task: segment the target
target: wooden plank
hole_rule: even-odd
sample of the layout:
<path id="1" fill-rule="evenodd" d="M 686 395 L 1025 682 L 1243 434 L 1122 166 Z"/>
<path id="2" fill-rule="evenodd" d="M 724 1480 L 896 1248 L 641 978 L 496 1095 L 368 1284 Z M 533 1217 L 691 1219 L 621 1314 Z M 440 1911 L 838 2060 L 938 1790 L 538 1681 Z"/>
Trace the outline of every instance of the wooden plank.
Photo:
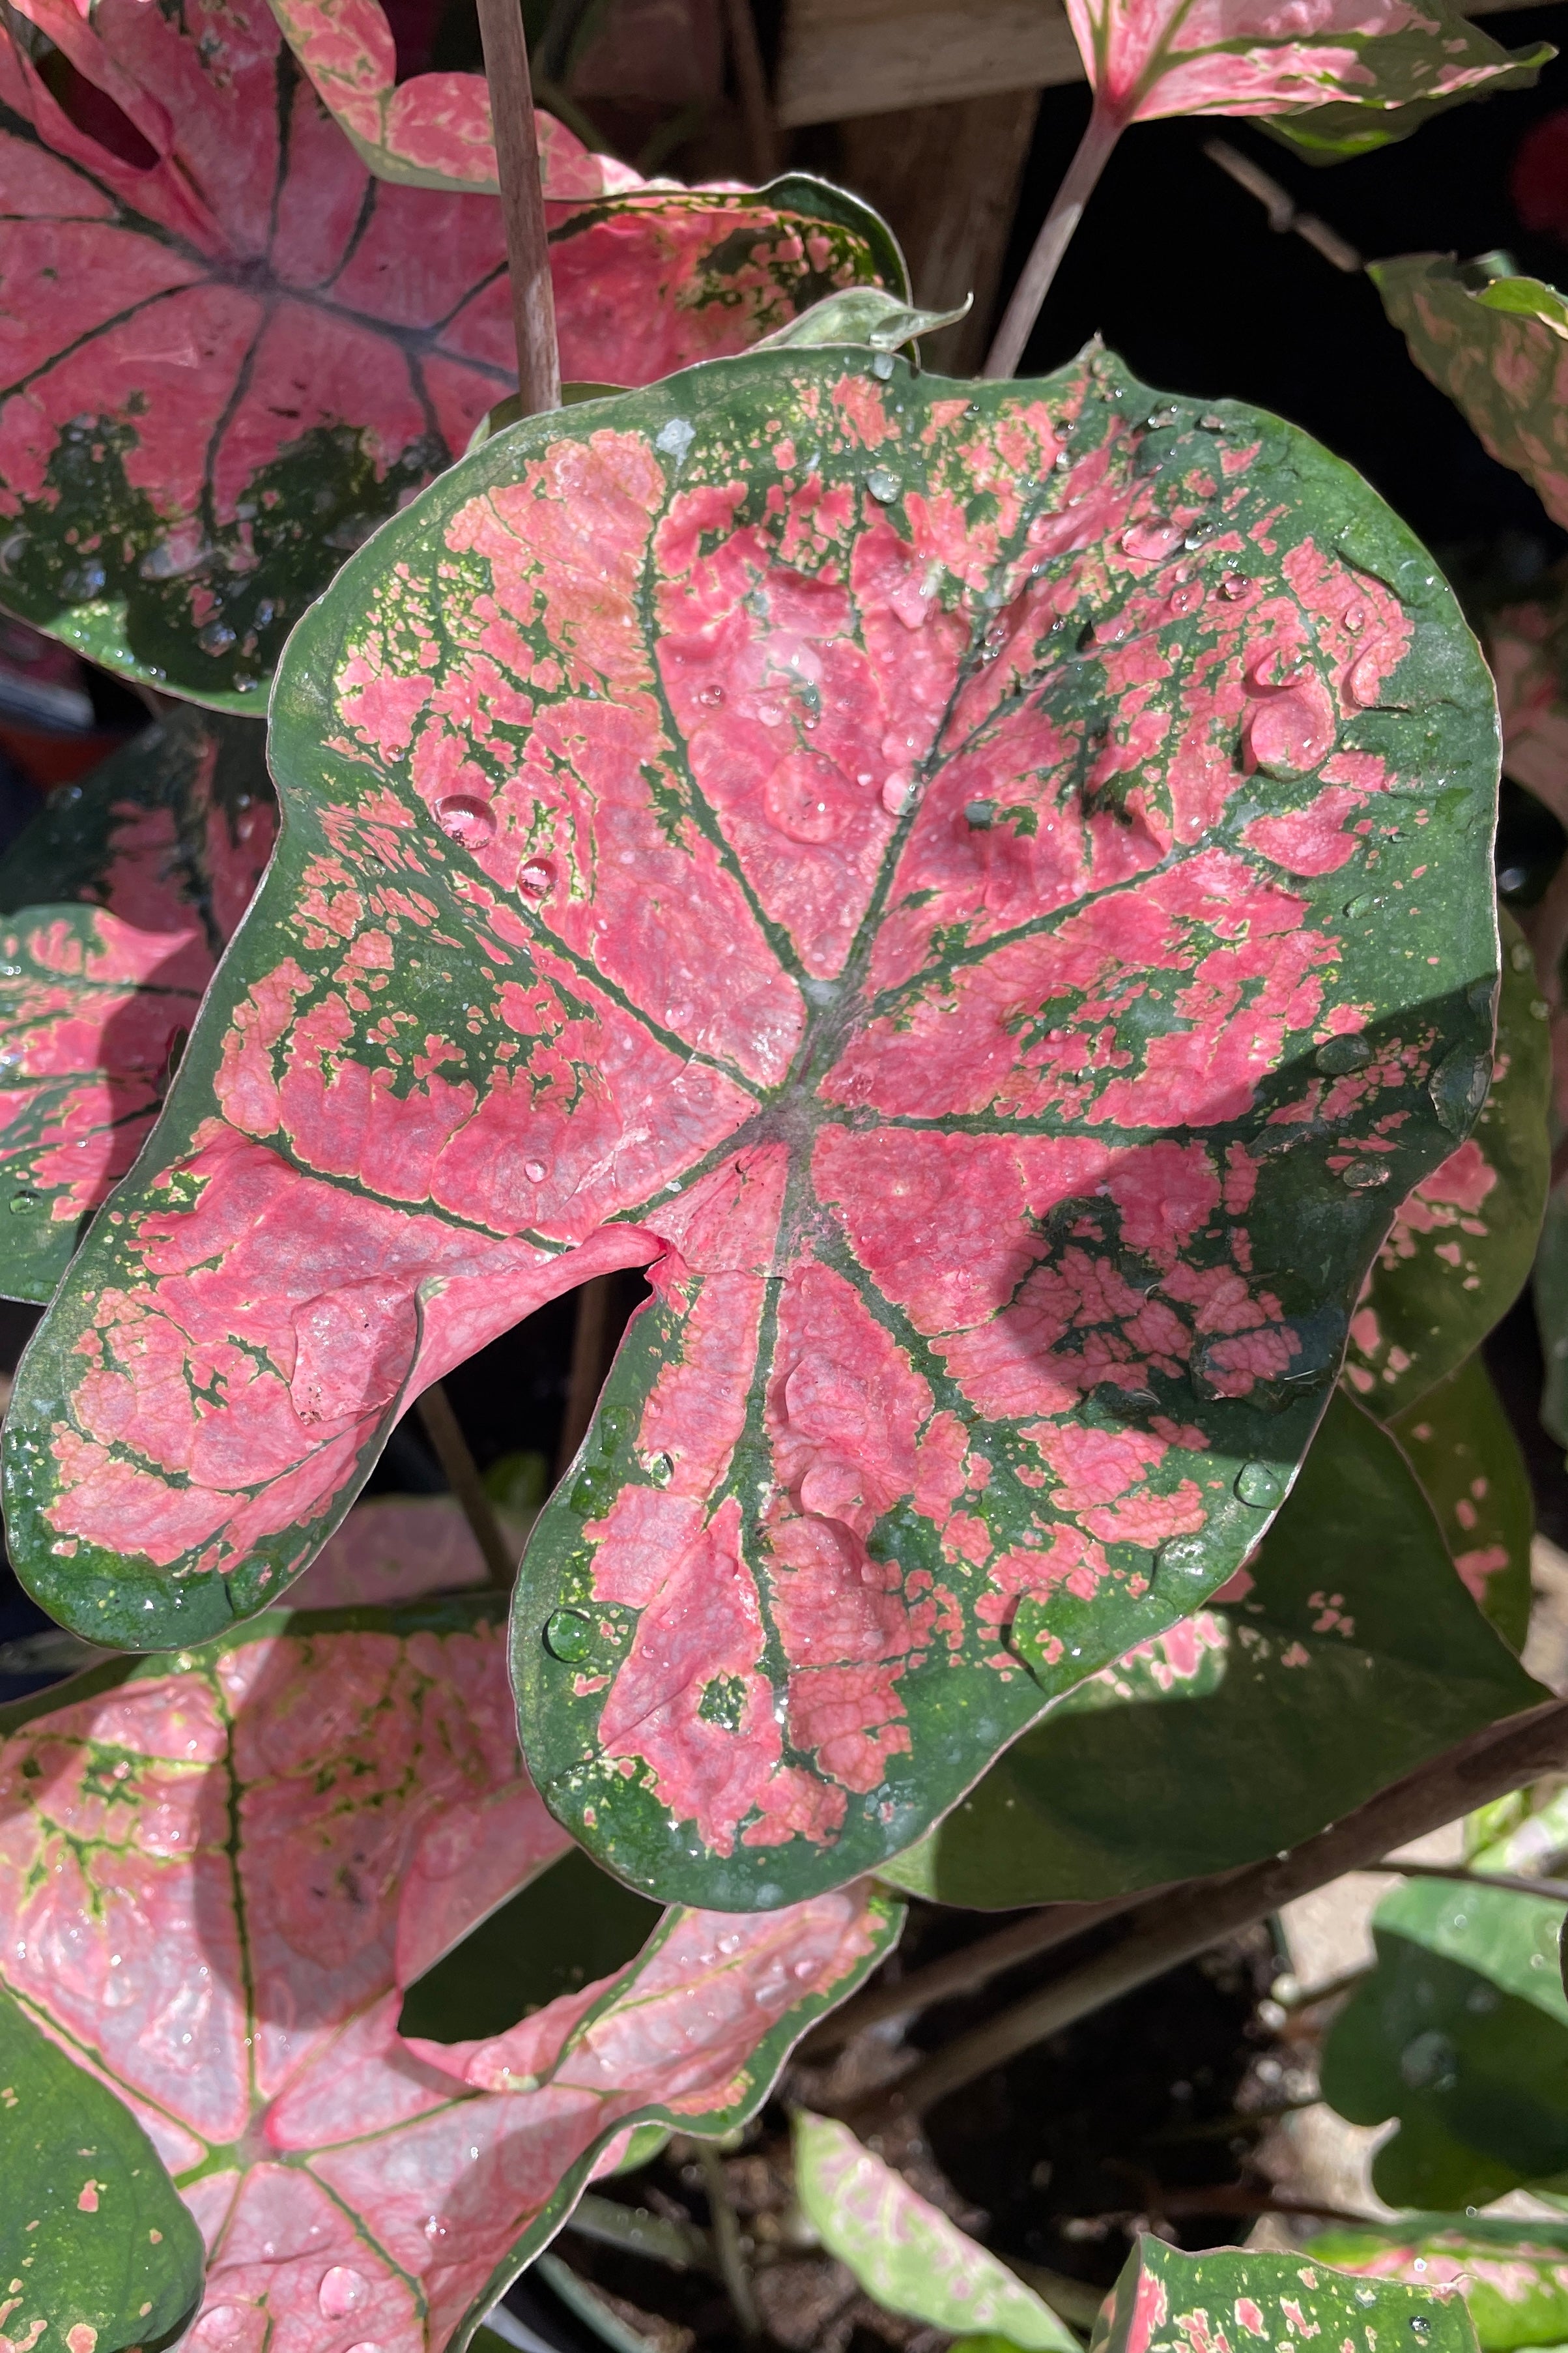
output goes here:
<path id="1" fill-rule="evenodd" d="M 1082 79 L 1082 65 L 1061 0 L 789 0 L 778 81 L 778 118 L 786 126 L 845 121 L 972 98 L 1040 88 Z M 1548 0 L 1469 0 L 1465 13 L 1477 16 L 1510 7 L 1545 5 Z"/>
<path id="2" fill-rule="evenodd" d="M 778 79 L 778 116 L 785 126 L 840 121 L 1023 90 L 1081 78 L 1081 64 L 1060 0 L 791 0 Z"/>

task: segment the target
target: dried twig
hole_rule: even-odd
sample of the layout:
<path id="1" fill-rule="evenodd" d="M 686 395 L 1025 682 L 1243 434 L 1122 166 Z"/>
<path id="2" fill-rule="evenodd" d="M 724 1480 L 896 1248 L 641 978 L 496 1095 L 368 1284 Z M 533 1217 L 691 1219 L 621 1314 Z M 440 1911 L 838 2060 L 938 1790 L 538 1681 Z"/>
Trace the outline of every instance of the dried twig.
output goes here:
<path id="1" fill-rule="evenodd" d="M 549 411 L 561 406 L 560 368 L 533 102 L 521 11 L 516 0 L 478 0 L 478 13 L 489 95 L 509 264 L 510 289 L 518 362 L 520 405 L 523 415 Z"/>
<path id="2" fill-rule="evenodd" d="M 1216 165 L 1266 207 L 1269 227 L 1277 233 L 1292 232 L 1300 236 L 1334 267 L 1347 274 L 1360 272 L 1364 266 L 1361 253 L 1316 215 L 1301 211 L 1284 187 L 1254 161 L 1223 139 L 1205 141 L 1204 152 Z"/>
<path id="3" fill-rule="evenodd" d="M 612 1276 L 601 1275 L 592 1279 L 577 1291 L 577 1307 L 565 1407 L 557 1453 L 556 1478 L 563 1476 L 574 1456 L 590 1422 L 605 1374 Z"/>
<path id="4" fill-rule="evenodd" d="M 416 1409 L 453 1493 L 461 1507 L 483 1556 L 491 1583 L 507 1588 L 511 1586 L 516 1566 L 513 1549 L 504 1535 L 473 1457 L 441 1382 L 435 1382 L 420 1395 Z"/>

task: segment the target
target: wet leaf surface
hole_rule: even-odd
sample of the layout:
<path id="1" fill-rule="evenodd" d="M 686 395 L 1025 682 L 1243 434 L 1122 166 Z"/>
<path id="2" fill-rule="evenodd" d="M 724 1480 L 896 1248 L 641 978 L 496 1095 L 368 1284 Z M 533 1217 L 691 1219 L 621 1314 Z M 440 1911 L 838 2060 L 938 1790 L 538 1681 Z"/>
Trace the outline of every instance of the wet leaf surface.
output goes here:
<path id="1" fill-rule="evenodd" d="M 216 961 L 249 901 L 271 849 L 278 822 L 260 724 L 192 710 L 173 712 L 81 783 L 60 786 L 0 863 L 0 1294 L 40 1303 L 49 1298 L 90 1216 L 131 1166 L 154 1121 Z"/>
<path id="2" fill-rule="evenodd" d="M 886 1869 L 898 1884 L 944 1903 L 997 1908 L 1065 1899 L 1092 1900 L 1236 1867 L 1297 1843 L 1469 1733 L 1546 1696 L 1482 1624 L 1453 1567 L 1429 1505 L 1395 1441 L 1342 1393 L 1334 1398 L 1289 1498 L 1253 1560 L 1219 1600 L 1123 1658 L 1062 1702 L 1011 1747 L 928 1839 Z"/>
<path id="3" fill-rule="evenodd" d="M 502 1632 L 492 1597 L 407 1609 L 269 1618 L 237 1641 L 161 1662 L 121 1662 L 0 1714 L 0 1981 L 78 2063 L 86 2118 L 106 2084 L 147 2133 L 207 2240 L 205 2297 L 187 2346 L 322 2353 L 373 2341 L 386 2353 L 438 2353 L 463 2335 L 562 2221 L 591 2172 L 638 2120 L 720 2133 L 756 2108 L 795 2038 L 863 1977 L 896 1934 L 896 1908 L 857 1889 L 752 1921 L 675 1911 L 617 1974 L 560 1995 L 508 2031 L 458 2042 L 404 2038 L 397 2028 L 403 1997 L 470 1928 L 569 1846 L 522 1775 L 512 1725 Z"/>
<path id="4" fill-rule="evenodd" d="M 1100 353 L 1037 385 L 952 386 L 885 353 L 786 353 L 716 364 L 642 393 L 511 427 L 451 470 L 345 572 L 292 640 L 270 746 L 289 818 L 279 860 L 204 1009 L 152 1155 L 96 1229 L 21 1367 L 6 1430 L 12 1556 L 47 1608 L 136 1646 L 204 1636 L 275 1597 L 338 1522 L 408 1396 L 546 1300 L 613 1266 L 648 1265 L 656 1299 L 634 1318 L 576 1465 L 538 1522 L 518 1589 L 514 1656 L 527 1747 L 551 1805 L 632 1884 L 749 1909 L 836 1883 L 911 1843 L 1047 1701 L 1200 1607 L 1258 1543 L 1323 1409 L 1362 1276 L 1396 1201 L 1464 1138 L 1489 1070 L 1496 937 L 1488 858 L 1497 749 L 1490 682 L 1446 587 L 1373 493 L 1293 429 L 1246 408 L 1165 402 Z"/>
<path id="5" fill-rule="evenodd" d="M 1370 2278 L 1399 2278 L 1429 2287 L 1453 2286 L 1462 2294 L 1483 2353 L 1513 2353 L 1520 2347 L 1555 2345 L 1568 2339 L 1568 2227 L 1540 2217 L 1520 2221 L 1493 2216 L 1433 2212 L 1400 2215 L 1377 2229 L 1332 2228 L 1308 2242 L 1309 2255 Z"/>
<path id="6" fill-rule="evenodd" d="M 87 2076 L 0 1987 L 0 2333 L 7 2348 L 46 2342 L 73 2353 L 108 2353 L 163 2337 L 195 2308 L 202 2290 L 203 2252 L 200 2236 L 146 2135 L 111 2092 Z"/>
<path id="7" fill-rule="evenodd" d="M 934 2327 L 962 2335 L 984 2335 L 1039 2353 L 1073 2353 L 1079 2340 L 1037 2295 L 838 2122 L 801 2112 L 795 2115 L 793 2137 L 796 2186 L 803 2211 L 829 2253 L 847 2266 L 859 2284 L 878 2304 Z"/>
<path id="8" fill-rule="evenodd" d="M 0 341 L 0 599 L 107 667 L 215 707 L 259 710 L 283 638 L 345 556 L 466 445 L 477 422 L 516 382 L 500 201 L 377 182 L 293 66 L 270 14 L 203 0 L 173 13 L 132 0 L 101 0 L 87 21 L 68 0 L 18 0 L 20 19 L 0 42 L 0 212 L 7 249 L 7 313 Z M 876 216 L 821 184 L 796 177 L 763 195 L 654 192 L 629 202 L 580 193 L 586 158 L 572 134 L 553 125 L 547 152 L 571 194 L 547 206 L 563 369 L 573 379 L 637 383 L 749 343 L 832 290 L 903 268 Z M 20 17 L 35 24 L 120 121 L 121 154 L 75 126 L 28 54 Z"/>
<path id="9" fill-rule="evenodd" d="M 1549 1118 L 1552 1052 L 1547 1005 L 1537 985 L 1531 952 L 1510 914 L 1500 913 L 1504 952 L 1496 1047 L 1488 1097 L 1471 1135 L 1403 1200 L 1351 1323 L 1346 1377 L 1370 1410 L 1385 1418 L 1403 1413 L 1458 1366 L 1509 1309 L 1528 1279 L 1545 1208 L 1551 1154 Z"/>

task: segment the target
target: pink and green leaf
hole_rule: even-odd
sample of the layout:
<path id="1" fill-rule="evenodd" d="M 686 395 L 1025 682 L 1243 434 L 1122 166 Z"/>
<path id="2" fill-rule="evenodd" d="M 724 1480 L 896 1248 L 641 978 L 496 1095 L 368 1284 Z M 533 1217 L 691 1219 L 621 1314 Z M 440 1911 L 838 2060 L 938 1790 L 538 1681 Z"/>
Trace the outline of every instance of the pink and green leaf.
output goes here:
<path id="1" fill-rule="evenodd" d="M 610 1266 L 647 1265 L 656 1297 L 632 1322 L 579 1460 L 535 1527 L 518 1589 L 514 1653 L 526 1747 L 550 1805 L 631 1884 L 749 1910 L 837 1883 L 911 1843 L 1052 1699 L 1198 1609 L 1254 1549 L 1312 1435 L 1389 1208 L 1464 1138 L 1489 1074 L 1498 953 L 1488 852 L 1498 750 L 1490 681 L 1446 586 L 1372 491 L 1295 430 L 1247 407 L 1166 402 L 1098 353 L 1037 385 L 951 385 L 881 353 L 760 354 L 506 430 L 451 470 L 350 565 L 295 635 L 273 703 L 272 759 L 288 817 L 279 859 L 211 991 L 152 1150 L 98 1223 L 24 1361 L 7 1423 L 7 1529 L 22 1576 L 57 1616 L 131 1647 L 205 1637 L 277 1597 L 339 1521 L 408 1398 L 534 1307 Z"/>
<path id="2" fill-rule="evenodd" d="M 1568 525 L 1568 302 L 1555 288 L 1511 270 L 1501 254 L 1461 265 L 1449 257 L 1421 253 L 1368 265 L 1390 321 L 1404 333 L 1415 365 L 1460 408 L 1492 457 L 1526 478 L 1554 521 Z"/>
<path id="3" fill-rule="evenodd" d="M 1531 1599 L 1531 1546 L 1534 1530 L 1533 1497 L 1524 1455 L 1483 1360 L 1479 1352 L 1386 1424 L 1414 1469 L 1442 1530 L 1454 1567 L 1485 1616 L 1514 1651 L 1522 1651 L 1528 1630 Z"/>
<path id="4" fill-rule="evenodd" d="M 348 554 L 464 448 L 479 419 L 516 385 L 500 200 L 377 182 L 295 69 L 270 13 L 201 0 L 173 13 L 132 0 L 99 0 L 89 19 L 68 0 L 18 0 L 19 10 L 119 111 L 130 162 L 71 121 L 27 50 L 18 21 L 0 37 L 0 235 L 5 239 L 7 313 L 0 327 L 0 602 L 113 670 L 213 707 L 258 711 L 283 638 Z M 889 275 L 905 291 L 896 246 L 870 209 L 816 182 L 795 178 L 767 193 L 650 191 L 633 200 L 570 196 L 548 206 L 563 369 L 574 379 L 641 382 L 749 344 L 832 290 Z"/>
<path id="5" fill-rule="evenodd" d="M 0 1986 L 80 2073 L 84 2116 L 107 2087 L 147 2134 L 207 2241 L 206 2281 L 195 2338 L 258 2350 L 285 2330 L 294 2353 L 335 2353 L 348 2340 L 402 2353 L 460 2347 L 506 2284 L 557 2230 L 583 2187 L 639 2121 L 719 2134 L 753 2112 L 797 2035 L 864 1977 L 896 1933 L 896 1909 L 863 1889 L 847 1889 L 757 1920 L 674 1911 L 626 1966 L 477 2040 L 454 2042 L 399 2032 L 404 1994 L 485 1916 L 571 1847 L 522 1775 L 513 1731 L 503 1631 L 489 1597 L 405 1610 L 269 1618 L 235 1641 L 152 1662 L 120 1662 L 0 1715 Z"/>
<path id="6" fill-rule="evenodd" d="M 1140 2235 L 1090 2337 L 1089 2353 L 1189 2353 L 1224 2341 L 1234 2348 L 1301 2347 L 1313 2338 L 1343 2353 L 1377 2353 L 1415 2342 L 1424 2353 L 1477 2353 L 1476 2337 L 1462 2298 L 1397 2279 L 1354 2278 L 1303 2255 L 1223 2247 L 1191 2255 L 1148 2234 Z"/>
<path id="7" fill-rule="evenodd" d="M 132 1165 L 152 1128 L 218 957 L 248 903 L 270 852 L 278 822 L 260 724 L 192 710 L 175 710 L 80 784 L 60 786 L 0 864 L 0 1295 L 42 1303 L 53 1293 L 89 1219 Z"/>
<path id="8" fill-rule="evenodd" d="M 1516 2353 L 1519 2348 L 1560 2345 L 1568 2339 L 1568 2226 L 1543 2218 L 1517 2221 L 1490 2215 L 1434 2212 L 1397 2215 L 1384 2224 L 1333 2228 L 1316 2236 L 1305 2249 L 1310 2256 L 1369 2279 L 1397 2279 L 1462 2295 L 1483 2353 Z"/>
<path id="9" fill-rule="evenodd" d="M 1560 591 L 1550 597 L 1534 598 L 1501 608 L 1487 617 L 1483 638 L 1497 688 L 1503 736 L 1503 773 L 1532 793 L 1564 824 L 1568 826 L 1568 616 Z"/>
<path id="10" fill-rule="evenodd" d="M 1370 1410 L 1384 1418 L 1405 1412 L 1464 1361 L 1512 1304 L 1529 1277 L 1546 1205 L 1551 1154 L 1548 1116 L 1552 1073 L 1549 1009 L 1539 991 L 1531 950 L 1507 911 L 1500 917 L 1504 951 L 1496 1042 L 1488 1095 L 1472 1134 L 1402 1201 L 1352 1320 L 1345 1377 Z"/>
<path id="11" fill-rule="evenodd" d="M 908 1891 L 947 1904 L 994 1909 L 1061 1900 L 1095 1900 L 1235 1868 L 1299 1843 L 1433 1757 L 1545 1695 L 1486 1626 L 1456 1571 L 1433 1510 L 1399 1444 L 1342 1391 L 1332 1399 L 1292 1492 L 1248 1566 L 1205 1608 L 1126 1655 L 1064 1699 L 1009 1748 L 934 1831 L 883 1872 Z M 1528 1488 L 1522 1598 L 1528 1609 Z"/>
<path id="12" fill-rule="evenodd" d="M 83 2073 L 0 1986 L 0 2328 L 5 2353 L 28 2353 L 39 2343 L 71 2353 L 110 2353 L 164 2338 L 195 2310 L 204 2276 L 202 2239 L 145 2132 L 110 2089 Z"/>
<path id="13" fill-rule="evenodd" d="M 1263 117 L 1321 161 L 1378 146 L 1407 134 L 1438 107 L 1498 90 L 1528 86 L 1555 52 L 1544 43 L 1510 53 L 1476 28 L 1447 0 L 1329 0 L 1310 16 L 1278 0 L 1251 0 L 1221 7 L 1213 0 L 1067 0 L 1068 12 L 1100 109 L 1118 125 L 1184 113 Z"/>
<path id="14" fill-rule="evenodd" d="M 1006 2265 L 963 2231 L 837 2121 L 797 2111 L 793 2130 L 795 2184 L 801 2208 L 828 2253 L 846 2264 L 866 2294 L 886 2308 L 952 2334 L 991 2334 L 1031 2353 L 1076 2353 L 1078 2339 L 1049 2306 Z"/>

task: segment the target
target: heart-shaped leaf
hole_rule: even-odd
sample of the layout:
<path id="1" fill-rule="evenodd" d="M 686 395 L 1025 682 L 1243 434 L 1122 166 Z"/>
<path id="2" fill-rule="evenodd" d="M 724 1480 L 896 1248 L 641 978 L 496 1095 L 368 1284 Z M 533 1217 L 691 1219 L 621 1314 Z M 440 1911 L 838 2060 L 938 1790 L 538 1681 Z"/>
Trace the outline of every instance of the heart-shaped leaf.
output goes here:
<path id="1" fill-rule="evenodd" d="M 1403 332 L 1416 366 L 1459 406 L 1491 456 L 1525 477 L 1556 522 L 1568 524 L 1568 304 L 1555 288 L 1514 271 L 1500 254 L 1460 265 L 1450 257 L 1417 254 L 1367 265 L 1390 320 Z"/>
<path id="2" fill-rule="evenodd" d="M 1568 2171 L 1568 2010 L 1559 1962 L 1563 1902 L 1479 1884 L 1416 1878 L 1395 1886 L 1379 1904 L 1373 1921 L 1377 1966 L 1331 2028 L 1321 2067 L 1324 2097 L 1350 2121 L 1371 2125 L 1396 2116 L 1400 2128 L 1380 2145 L 1373 2165 L 1373 2186 L 1388 2203 L 1460 2210 Z M 1479 1871 L 1541 1867 L 1531 1823 L 1525 1830 L 1482 1851 L 1471 1867 Z"/>
<path id="3" fill-rule="evenodd" d="M 1517 2221 L 1487 2215 L 1432 2212 L 1400 2215 L 1381 2226 L 1331 2228 L 1310 2240 L 1305 2252 L 1313 2258 L 1372 2279 L 1389 2278 L 1461 2292 L 1483 2353 L 1515 2353 L 1520 2347 L 1559 2345 L 1568 2340 L 1568 2226 L 1537 2219 Z"/>
<path id="4" fill-rule="evenodd" d="M 1530 1552 L 1534 1528 L 1533 1498 L 1523 1452 L 1481 1356 L 1478 1354 L 1389 1423 L 1435 1512 L 1458 1573 L 1489 1620 L 1516 1651 L 1522 1650 L 1528 1630 L 1531 1597 Z"/>
<path id="5" fill-rule="evenodd" d="M 517 378 L 500 201 L 376 182 L 295 69 L 269 13 L 199 0 L 173 12 L 132 0 L 99 0 L 88 18 L 68 0 L 16 0 L 121 123 L 120 153 L 74 125 L 28 54 L 16 23 L 0 37 L 0 171 L 5 189 L 6 315 L 0 334 L 0 598 L 106 666 L 215 707 L 256 709 L 286 633 L 344 557 L 454 455 Z M 574 379 L 640 382 L 752 342 L 831 290 L 893 269 L 905 291 L 895 247 L 866 206 L 799 178 L 759 194 L 654 192 L 626 199 L 573 196 L 547 206 L 563 372 Z M 563 164 L 577 143 L 557 130 L 550 152 Z"/>
<path id="6" fill-rule="evenodd" d="M 261 2350 L 287 2314 L 293 2353 L 336 2353 L 349 2340 L 425 2353 L 460 2345 L 507 2283 L 559 2226 L 588 2178 L 643 2119 L 721 2133 L 755 2109 L 793 2040 L 875 1964 L 898 1925 L 888 1900 L 848 1889 L 755 1921 L 672 1912 L 631 1964 L 481 2041 L 450 2043 L 399 2034 L 402 1996 L 458 1938 L 570 1846 L 522 1776 L 494 1597 L 405 1609 L 269 1618 L 239 1640 L 156 1662 L 118 1662 L 0 1716 L 0 1980 L 82 2071 L 83 2126 L 105 2084 L 146 2130 L 208 2241 L 205 2291 L 193 2343 Z"/>
<path id="7" fill-rule="evenodd" d="M 1289 1497 L 1253 1560 L 1221 1599 L 1121 1660 L 1062 1701 L 1007 1751 L 932 1834 L 884 1872 L 910 1891 L 949 1904 L 994 1908 L 1110 1895 L 1234 1868 L 1299 1842 L 1452 1744 L 1545 1694 L 1479 1621 L 1412 1471 L 1394 1440 L 1342 1392 L 1335 1396 Z"/>
<path id="8" fill-rule="evenodd" d="M 1476 2353 L 1476 2337 L 1462 2299 L 1396 2280 L 1360 2281 L 1301 2255 L 1224 2247 L 1192 2255 L 1144 2233 L 1136 2243 L 1090 2337 L 1089 2353 L 1185 2353 L 1225 2337 L 1228 2346 L 1293 2346 L 1318 2336 L 1340 2353 L 1374 2353 L 1415 2340 L 1425 2353 Z"/>
<path id="9" fill-rule="evenodd" d="M 0 2341 L 9 2349 L 47 2340 L 70 2353 L 110 2353 L 165 2337 L 195 2306 L 204 2279 L 202 2239 L 146 2135 L 114 2094 L 87 2075 L 0 1987 Z"/>
<path id="10" fill-rule="evenodd" d="M 84 1222 L 132 1163 L 155 1118 L 218 956 L 250 900 L 276 837 L 276 808 L 259 724 L 191 710 L 174 711 L 84 781 L 60 787 L 0 863 L 0 1295 L 47 1301 L 76 1248 Z"/>
<path id="11" fill-rule="evenodd" d="M 794 2119 L 793 2140 L 796 2189 L 802 2209 L 829 2253 L 844 2263 L 868 2295 L 886 2308 L 952 2334 L 990 2334 L 1033 2353 L 1076 2353 L 1078 2339 L 1043 2300 L 1013 2272 L 917 2191 L 841 2123 L 800 2112 Z"/>
<path id="12" fill-rule="evenodd" d="M 1490 1086 L 1473 1134 L 1403 1201 L 1351 1323 L 1346 1377 L 1370 1410 L 1385 1418 L 1404 1412 L 1462 1362 L 1510 1306 L 1529 1276 L 1546 1203 L 1551 1152 L 1548 1121 L 1552 1056 L 1547 1006 L 1537 985 L 1531 950 L 1506 912 L 1501 918 L 1505 953 Z"/>
<path id="13" fill-rule="evenodd" d="M 1530 85 L 1555 52 L 1544 43 L 1510 53 L 1479 31 L 1447 0 L 1418 0 L 1394 13 L 1376 0 L 1331 0 L 1307 18 L 1279 0 L 1242 0 L 1239 5 L 1193 8 L 1186 0 L 1067 0 L 1068 13 L 1100 111 L 1117 124 L 1181 114 L 1268 116 L 1321 157 L 1358 152 L 1405 136 L 1441 103 L 1453 104 L 1478 91 Z"/>
<path id="14" fill-rule="evenodd" d="M 1321 1414 L 1360 1280 L 1395 1201 L 1462 1137 L 1485 1092 L 1497 949 L 1487 841 L 1497 751 L 1490 681 L 1445 586 L 1372 492 L 1295 430 L 1248 409 L 1165 404 L 1100 353 L 1035 385 L 952 385 L 880 353 L 754 355 L 507 431 L 449 471 L 349 566 L 294 636 L 273 703 L 272 762 L 289 816 L 280 854 L 209 996 L 152 1154 L 99 1221 L 21 1367 L 6 1428 L 11 1552 L 46 1607 L 131 1646 L 205 1635 L 276 1595 L 331 1529 L 410 1394 L 533 1307 L 605 1267 L 651 1263 L 657 1297 L 633 1322 L 578 1463 L 536 1525 L 518 1592 L 515 1673 L 536 1778 L 584 1842 L 633 1884 L 750 1909 L 840 1881 L 909 1844 L 1052 1697 L 1191 1612 L 1254 1547 Z"/>

